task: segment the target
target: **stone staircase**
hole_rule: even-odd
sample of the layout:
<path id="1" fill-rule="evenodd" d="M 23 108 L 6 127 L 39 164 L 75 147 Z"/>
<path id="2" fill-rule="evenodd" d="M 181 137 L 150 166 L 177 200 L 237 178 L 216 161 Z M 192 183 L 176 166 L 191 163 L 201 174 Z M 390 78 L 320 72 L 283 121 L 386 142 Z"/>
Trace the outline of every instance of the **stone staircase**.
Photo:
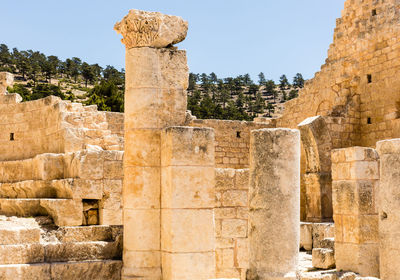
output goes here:
<path id="1" fill-rule="evenodd" d="M 71 103 L 63 101 L 63 105 L 64 107 L 61 114 L 61 124 L 66 130 L 66 140 L 71 139 L 79 139 L 79 144 L 88 145 L 94 145 L 102 147 L 105 150 L 123 150 L 124 142 L 123 137 L 113 133 L 109 128 L 109 121 L 108 123 L 106 112 L 98 111 L 96 105 L 84 106 L 80 103 Z M 71 149 L 73 149 L 76 143 L 71 143 Z"/>
<path id="2" fill-rule="evenodd" d="M 121 187 L 122 151 L 85 150 L 67 154 L 43 154 L 31 159 L 0 162 L 0 279 L 15 279 L 19 280 L 42 279 L 78 280 L 97 279 L 120 279 L 122 263 L 122 226 L 118 220 L 108 219 L 101 211 L 115 214 L 120 212 Z"/>
<path id="3" fill-rule="evenodd" d="M 120 279 L 122 247 L 122 226 L 91 226 L 69 227 L 56 227 L 48 217 L 22 218 L 0 216 L 0 279 L 79 279 Z"/>

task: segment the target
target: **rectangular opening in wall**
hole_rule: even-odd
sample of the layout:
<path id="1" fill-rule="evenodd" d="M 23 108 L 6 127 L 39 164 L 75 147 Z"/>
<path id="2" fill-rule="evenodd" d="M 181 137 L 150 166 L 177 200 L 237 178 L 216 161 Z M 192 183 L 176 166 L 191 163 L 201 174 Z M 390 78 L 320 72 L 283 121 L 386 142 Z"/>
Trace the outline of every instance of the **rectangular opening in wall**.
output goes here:
<path id="1" fill-rule="evenodd" d="M 10 141 L 14 141 L 15 140 L 14 137 L 14 133 L 10 133 Z"/>
<path id="2" fill-rule="evenodd" d="M 368 73 L 367 78 L 368 83 L 372 83 L 372 76 L 373 75 L 369 74 Z"/>
<path id="3" fill-rule="evenodd" d="M 367 120 L 367 124 L 372 124 L 372 120 L 371 117 L 368 117 Z"/>
<path id="4" fill-rule="evenodd" d="M 378 10 L 374 9 L 372 11 L 372 16 L 376 16 L 377 15 L 377 11 Z"/>
<path id="5" fill-rule="evenodd" d="M 236 132 L 236 137 L 239 138 L 241 138 L 241 132 L 239 131 Z"/>

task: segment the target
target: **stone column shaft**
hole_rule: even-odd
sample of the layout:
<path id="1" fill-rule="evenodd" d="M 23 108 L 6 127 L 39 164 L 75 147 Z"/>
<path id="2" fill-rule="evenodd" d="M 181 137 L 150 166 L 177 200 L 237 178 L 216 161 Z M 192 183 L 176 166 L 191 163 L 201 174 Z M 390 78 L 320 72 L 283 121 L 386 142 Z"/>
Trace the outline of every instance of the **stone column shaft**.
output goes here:
<path id="1" fill-rule="evenodd" d="M 249 236 L 250 252 L 249 269 L 247 275 L 247 280 L 294 279 L 298 261 L 300 226 L 300 135 L 298 130 L 282 129 L 263 129 L 251 131 L 250 150 L 250 163 L 249 216 Z"/>
<path id="2" fill-rule="evenodd" d="M 186 91 L 188 80 L 188 70 L 185 51 L 181 51 L 169 46 L 184 40 L 187 30 L 187 23 L 180 18 L 156 13 L 131 10 L 123 20 L 115 25 L 115 30 L 123 35 L 122 41 L 126 47 L 125 118 L 125 142 L 123 199 L 124 211 L 123 221 L 124 225 L 123 279 L 137 278 L 142 279 L 153 279 L 157 280 L 162 278 L 161 240 L 161 132 L 166 127 L 184 124 L 186 108 Z"/>
<path id="3" fill-rule="evenodd" d="M 375 150 L 371 148 L 357 147 L 332 150 L 333 204 L 335 227 L 335 260 L 337 270 L 347 270 L 355 272 L 363 276 L 370 276 L 379 277 L 379 249 L 378 226 L 378 217 L 376 203 L 376 199 L 379 183 L 379 171 L 378 156 Z"/>
<path id="4" fill-rule="evenodd" d="M 380 182 L 378 199 L 379 215 L 379 236 L 380 272 L 380 279 L 385 280 L 396 280 L 400 279 L 400 271 L 398 268 L 400 261 L 400 177 L 399 173 L 400 169 L 400 139 L 393 139 L 377 142 L 377 148 L 380 158 Z"/>
<path id="5" fill-rule="evenodd" d="M 215 172 L 214 139 L 214 129 L 204 128 L 180 127 L 171 127 L 162 132 L 162 177 L 161 200 L 162 204 L 161 217 L 161 239 L 163 280 L 193 279 L 200 280 L 207 280 L 215 277 L 215 231 L 213 211 L 215 204 L 215 187 L 214 176 Z"/>

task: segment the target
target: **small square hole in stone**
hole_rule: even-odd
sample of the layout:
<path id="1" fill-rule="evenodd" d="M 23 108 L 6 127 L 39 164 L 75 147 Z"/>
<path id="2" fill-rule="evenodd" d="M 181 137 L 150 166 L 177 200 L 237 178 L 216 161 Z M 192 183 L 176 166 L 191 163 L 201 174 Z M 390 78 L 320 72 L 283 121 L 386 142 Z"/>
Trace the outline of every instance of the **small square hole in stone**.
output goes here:
<path id="1" fill-rule="evenodd" d="M 241 138 L 241 132 L 239 131 L 236 132 L 236 137 L 239 138 Z"/>
<path id="2" fill-rule="evenodd" d="M 14 133 L 10 133 L 10 141 L 14 141 L 15 140 L 14 137 Z"/>
<path id="3" fill-rule="evenodd" d="M 369 74 L 368 73 L 367 78 L 368 83 L 372 83 L 372 76 L 373 75 Z"/>
<path id="4" fill-rule="evenodd" d="M 367 124 L 372 124 L 372 120 L 371 117 L 368 117 L 367 120 Z"/>
<path id="5" fill-rule="evenodd" d="M 372 12 L 372 16 L 376 16 L 377 14 L 377 13 L 376 9 L 373 9 Z"/>

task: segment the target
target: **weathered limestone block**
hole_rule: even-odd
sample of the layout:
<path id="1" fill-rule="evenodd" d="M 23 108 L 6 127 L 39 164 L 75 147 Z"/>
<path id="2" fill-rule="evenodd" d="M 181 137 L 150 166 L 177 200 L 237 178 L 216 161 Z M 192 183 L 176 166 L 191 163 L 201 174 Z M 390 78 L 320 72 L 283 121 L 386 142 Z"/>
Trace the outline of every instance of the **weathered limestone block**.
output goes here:
<path id="1" fill-rule="evenodd" d="M 306 169 L 307 173 L 311 173 L 330 172 L 331 158 L 332 143 L 330 133 L 323 117 L 321 116 L 317 116 L 308 118 L 298 125 L 299 131 L 300 129 L 302 143 L 306 153 L 306 162 L 307 164 Z"/>
<path id="2" fill-rule="evenodd" d="M 298 130 L 282 129 L 264 129 L 251 131 L 250 146 L 250 179 L 249 202 L 250 211 L 249 216 L 250 268 L 247 273 L 247 279 L 295 279 L 295 272 L 297 268 L 300 236 L 300 135 Z"/>
<path id="3" fill-rule="evenodd" d="M 319 116 L 308 118 L 298 125 L 301 135 L 302 145 L 305 152 L 305 164 L 306 162 L 304 179 L 306 200 L 306 220 L 310 222 L 321 222 L 332 217 L 332 192 L 330 170 L 331 172 L 331 156 L 332 142 L 330 133 L 324 118 L 325 117 Z"/>
<path id="4" fill-rule="evenodd" d="M 54 223 L 58 226 L 77 226 L 82 225 L 83 206 L 81 200 L 63 199 L 40 199 L 40 207 L 44 208 L 50 215 L 53 219 Z"/>
<path id="5" fill-rule="evenodd" d="M 7 91 L 7 87 L 10 86 L 12 86 L 14 82 L 14 75 L 10 73 L 6 72 L 0 72 L 0 95 L 5 95 Z"/>
<path id="6" fill-rule="evenodd" d="M 0 265 L 0 279 L 5 279 L 26 280 L 51 280 L 50 273 L 50 268 L 51 264 L 48 263 L 44 264 L 20 264 Z"/>
<path id="7" fill-rule="evenodd" d="M 137 10 L 130 10 L 128 15 L 123 18 L 123 20 L 115 25 L 114 29 L 123 36 L 122 43 L 125 44 L 127 49 L 142 47 L 150 47 L 163 48 L 180 42 L 184 40 L 186 36 L 188 28 L 188 23 L 181 18 L 176 16 L 165 15 L 157 12 L 148 12 Z"/>
<path id="8" fill-rule="evenodd" d="M 16 225 L 10 228 L 10 222 L 0 221 L 0 245 L 24 244 L 32 244 L 40 242 L 40 228 L 35 228 L 25 227 L 21 225 Z"/>
<path id="9" fill-rule="evenodd" d="M 68 177 L 95 180 L 104 179 L 104 170 L 103 166 L 104 160 L 104 154 L 102 150 L 85 150 L 70 154 L 65 156 L 65 169 L 65 173 Z"/>
<path id="10" fill-rule="evenodd" d="M 108 259 L 113 259 L 121 257 L 121 252 L 118 246 L 117 242 L 93 241 L 89 242 L 65 243 L 45 243 L 44 248 L 45 253 L 44 260 L 46 262 L 52 262 L 75 261 L 93 260 Z"/>
<path id="11" fill-rule="evenodd" d="M 40 207 L 40 199 L 0 199 L 0 215 L 27 217 L 32 216 L 47 215 L 47 211 Z"/>
<path id="12" fill-rule="evenodd" d="M 320 269 L 329 269 L 335 267 L 335 261 L 334 252 L 332 249 L 320 248 L 314 248 L 312 251 L 312 263 L 313 267 Z"/>
<path id="13" fill-rule="evenodd" d="M 377 148 L 380 158 L 380 178 L 379 199 L 378 203 L 379 207 L 379 237 L 380 269 L 380 278 L 383 280 L 391 280 L 400 279 L 400 271 L 396 268 L 398 263 L 400 263 L 400 244 L 398 241 L 400 237 L 400 189 L 398 188 L 400 181 L 400 139 L 394 139 L 377 142 Z"/>
<path id="14" fill-rule="evenodd" d="M 213 252 L 215 244 L 214 231 L 214 226 L 212 222 L 213 216 L 213 209 L 162 209 L 162 227 L 161 231 L 162 237 L 162 250 L 167 252 L 176 253 L 199 252 Z"/>
<path id="15" fill-rule="evenodd" d="M 79 262 L 57 263 L 51 263 L 51 279 L 56 280 L 72 279 L 81 280 L 87 279 L 96 280 L 121 280 L 121 274 L 122 262 L 115 260 L 101 260 L 103 261 L 85 262 Z"/>
<path id="16" fill-rule="evenodd" d="M 215 277 L 215 253 L 211 252 L 197 253 L 190 253 L 174 254 L 165 252 L 162 257 L 163 275 L 163 279 L 192 279 L 207 280 Z"/>
<path id="17" fill-rule="evenodd" d="M 63 242 L 72 242 L 105 241 L 114 240 L 122 236 L 122 227 L 118 226 L 112 227 L 100 225 L 100 226 L 71 227 L 60 227 L 56 232 L 57 239 Z"/>
<path id="18" fill-rule="evenodd" d="M 300 223 L 300 249 L 302 248 L 307 251 L 311 251 L 313 247 L 313 236 L 312 231 L 313 227 L 311 223 L 302 223 L 304 222 Z"/>
<path id="19" fill-rule="evenodd" d="M 11 93 L 13 94 L 0 95 L 0 104 L 16 104 L 22 102 L 23 99 L 19 94 L 15 93 Z M 0 86 L 1 88 L 1 84 Z"/>
<path id="20" fill-rule="evenodd" d="M 45 254 L 43 246 L 37 243 L 35 244 L 28 244 L 8 245 L 4 245 L 0 246 L 0 264 L 10 264 L 31 263 L 39 263 L 44 261 L 44 254 Z"/>
<path id="21" fill-rule="evenodd" d="M 334 223 L 312 223 L 312 230 L 313 248 L 321 248 L 323 240 L 327 238 L 331 238 L 335 237 L 335 227 Z"/>
<path id="22" fill-rule="evenodd" d="M 126 85 L 127 95 L 125 95 L 125 104 L 126 108 L 125 117 L 125 131 L 135 128 L 138 129 L 161 128 L 171 126 L 179 126 L 184 124 L 185 120 L 186 100 L 187 100 L 186 91 L 188 84 L 188 71 L 186 55 L 186 51 L 167 49 L 141 48 L 133 48 L 126 51 L 126 71 L 130 73 L 126 78 Z M 141 67 L 136 67 L 136 65 L 141 65 Z M 145 114 L 146 118 L 142 118 Z"/>
<path id="23" fill-rule="evenodd" d="M 62 154 L 41 154 L 33 158 L 33 173 L 34 179 L 42 180 L 46 180 L 59 179 L 64 178 L 64 158 Z"/>

